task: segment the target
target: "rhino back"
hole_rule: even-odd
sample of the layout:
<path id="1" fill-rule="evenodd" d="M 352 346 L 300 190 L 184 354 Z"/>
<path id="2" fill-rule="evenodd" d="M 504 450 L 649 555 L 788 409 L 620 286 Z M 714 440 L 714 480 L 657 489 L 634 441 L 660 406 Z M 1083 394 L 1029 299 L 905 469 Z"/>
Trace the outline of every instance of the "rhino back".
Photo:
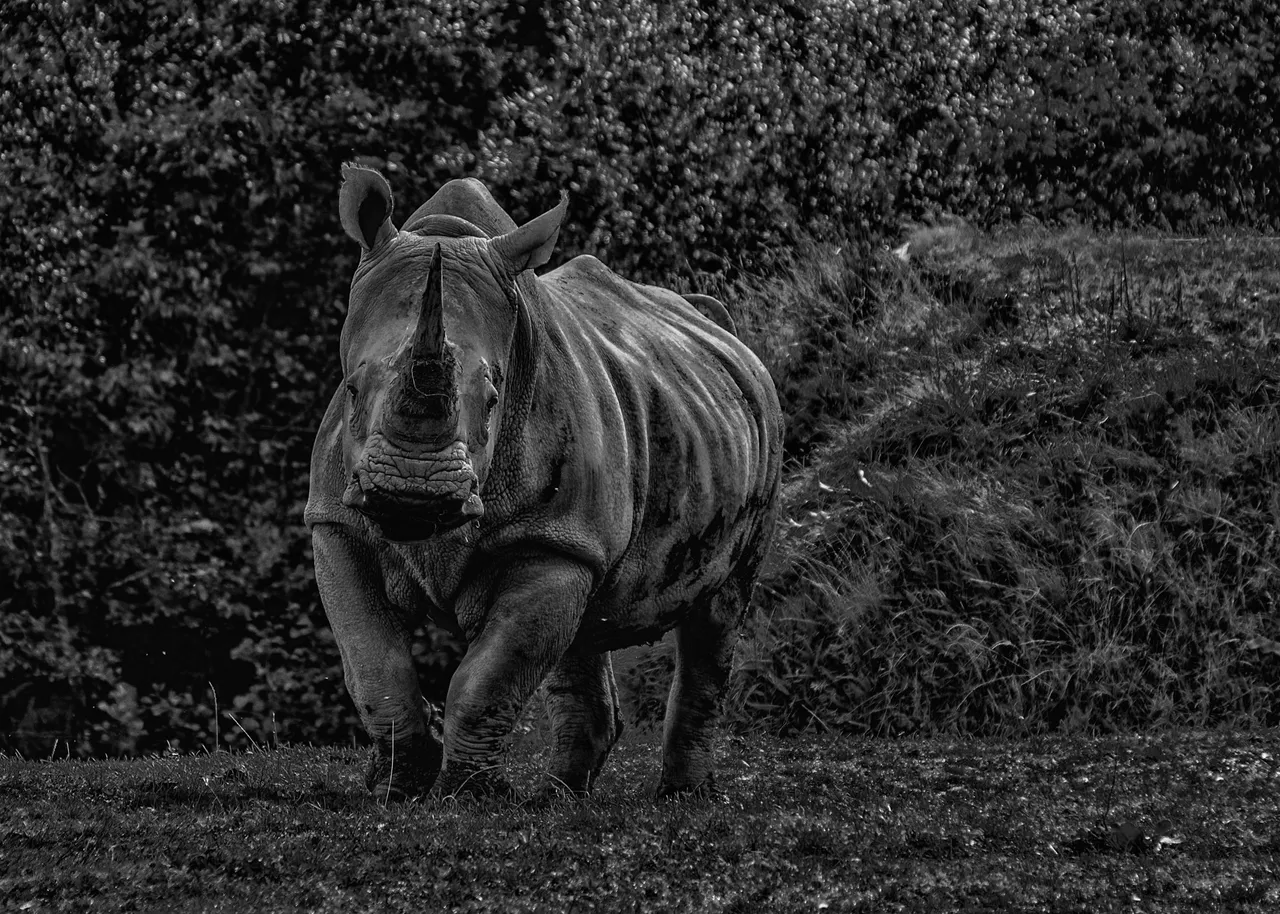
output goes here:
<path id="1" fill-rule="evenodd" d="M 607 648 L 657 637 L 701 594 L 732 581 L 748 592 L 772 529 L 781 456 L 781 417 L 772 381 L 762 364 L 744 344 L 672 291 L 626 282 L 591 257 L 579 257 L 539 279 L 541 340 L 535 403 L 525 427 L 519 482 L 508 478 L 514 512 L 481 542 L 492 549 L 533 539 L 581 558 L 597 572 L 597 589 L 580 637 L 584 647 Z"/>

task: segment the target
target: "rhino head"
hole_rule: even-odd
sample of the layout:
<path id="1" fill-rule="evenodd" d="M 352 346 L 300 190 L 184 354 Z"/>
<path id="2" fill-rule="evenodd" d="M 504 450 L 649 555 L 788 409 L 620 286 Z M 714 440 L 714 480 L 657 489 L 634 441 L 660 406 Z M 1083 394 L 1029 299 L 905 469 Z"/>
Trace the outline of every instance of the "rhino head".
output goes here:
<path id="1" fill-rule="evenodd" d="M 420 541 L 478 519 L 485 513 L 484 491 L 505 404 L 512 349 L 521 302 L 515 281 L 521 272 L 544 264 L 551 256 L 567 202 L 524 225 L 492 238 L 457 216 L 439 216 L 417 231 L 397 231 L 391 223 L 393 201 L 390 187 L 379 172 L 346 165 L 339 203 L 342 225 L 363 250 L 352 284 L 349 311 L 342 330 L 341 353 L 347 402 L 344 420 L 344 463 L 348 480 L 342 503 L 361 512 L 387 540 L 402 542 Z"/>

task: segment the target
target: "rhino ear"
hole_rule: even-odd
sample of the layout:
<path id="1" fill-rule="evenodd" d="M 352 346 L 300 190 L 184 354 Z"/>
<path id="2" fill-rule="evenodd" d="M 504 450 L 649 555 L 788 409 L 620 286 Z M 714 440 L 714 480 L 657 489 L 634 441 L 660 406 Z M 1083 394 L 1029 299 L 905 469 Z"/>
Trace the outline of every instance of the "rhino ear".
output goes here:
<path id="1" fill-rule="evenodd" d="M 499 261 L 512 277 L 525 270 L 539 267 L 548 261 L 555 246 L 562 223 L 567 211 L 568 195 L 563 192 L 559 205 L 511 231 L 492 240 L 492 248 Z"/>
<path id="2" fill-rule="evenodd" d="M 393 209 L 393 199 L 390 185 L 378 171 L 351 164 L 342 166 L 343 183 L 340 190 L 339 206 L 341 222 L 348 235 L 361 244 L 364 251 L 369 253 L 396 233 L 390 219 Z"/>

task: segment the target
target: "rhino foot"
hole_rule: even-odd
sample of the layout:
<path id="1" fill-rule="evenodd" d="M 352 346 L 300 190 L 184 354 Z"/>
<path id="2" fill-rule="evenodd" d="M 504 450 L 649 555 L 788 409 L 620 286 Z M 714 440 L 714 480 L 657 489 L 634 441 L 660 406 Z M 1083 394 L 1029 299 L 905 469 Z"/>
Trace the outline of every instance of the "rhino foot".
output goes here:
<path id="1" fill-rule="evenodd" d="M 664 778 L 656 792 L 655 799 L 660 800 L 677 797 L 685 797 L 696 800 L 703 801 L 711 799 L 719 794 L 713 774 L 708 774 L 701 782 L 680 784 L 669 782 Z"/>
<path id="2" fill-rule="evenodd" d="M 564 802 L 580 802 L 588 799 L 591 794 L 590 786 L 580 787 L 570 785 L 558 779 L 553 779 L 541 787 L 522 804 L 535 809 L 541 809 Z"/>
<path id="3" fill-rule="evenodd" d="M 436 781 L 442 767 L 443 749 L 439 741 L 427 734 L 407 740 L 398 740 L 389 752 L 383 752 L 377 747 L 372 751 L 366 776 L 366 787 L 377 800 L 385 802 L 401 802 L 425 796 Z"/>
<path id="4" fill-rule="evenodd" d="M 516 792 L 507 779 L 494 768 L 462 766 L 452 763 L 440 776 L 437 787 L 441 798 L 453 798 L 468 796 L 479 799 L 494 799 L 511 801 L 516 799 Z"/>

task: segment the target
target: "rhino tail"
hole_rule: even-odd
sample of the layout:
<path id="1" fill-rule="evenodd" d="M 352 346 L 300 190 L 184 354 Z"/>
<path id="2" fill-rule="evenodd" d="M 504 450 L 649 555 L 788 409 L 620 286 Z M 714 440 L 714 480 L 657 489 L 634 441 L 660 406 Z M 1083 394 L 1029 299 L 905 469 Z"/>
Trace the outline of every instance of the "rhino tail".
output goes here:
<path id="1" fill-rule="evenodd" d="M 736 324 L 725 305 L 717 299 L 711 296 L 695 293 L 687 293 L 682 296 L 702 314 L 724 329 L 737 336 Z"/>

